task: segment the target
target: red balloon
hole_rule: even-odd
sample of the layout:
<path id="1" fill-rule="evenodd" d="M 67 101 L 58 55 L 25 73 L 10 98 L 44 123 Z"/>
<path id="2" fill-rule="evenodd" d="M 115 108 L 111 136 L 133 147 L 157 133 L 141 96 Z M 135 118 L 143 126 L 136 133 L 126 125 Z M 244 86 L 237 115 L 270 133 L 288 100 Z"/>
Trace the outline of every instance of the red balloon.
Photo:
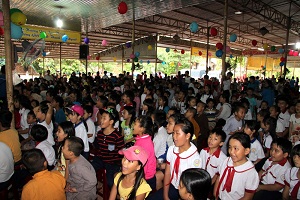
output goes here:
<path id="1" fill-rule="evenodd" d="M 0 35 L 4 35 L 4 30 L 1 26 L 0 29 Z"/>
<path id="2" fill-rule="evenodd" d="M 290 56 L 293 56 L 294 52 L 293 50 L 290 50 L 289 53 Z"/>
<path id="3" fill-rule="evenodd" d="M 284 62 L 285 60 L 284 56 L 283 58 L 282 56 L 280 59 L 281 62 Z"/>
<path id="4" fill-rule="evenodd" d="M 257 41 L 256 40 L 252 40 L 252 45 L 255 46 L 257 45 Z"/>
<path id="5" fill-rule="evenodd" d="M 212 36 L 216 36 L 218 32 L 216 28 L 212 27 L 210 30 L 211 37 Z"/>
<path id="6" fill-rule="evenodd" d="M 293 56 L 298 56 L 299 52 L 298 54 L 298 51 L 294 51 L 293 54 Z"/>
<path id="7" fill-rule="evenodd" d="M 128 9 L 127 4 L 123 1 L 121 2 L 120 3 L 118 7 L 118 12 L 121 14 L 125 14 L 126 13 Z"/>
<path id="8" fill-rule="evenodd" d="M 96 60 L 100 60 L 100 56 L 96 56 Z"/>
<path id="9" fill-rule="evenodd" d="M 181 54 L 184 54 L 185 52 L 186 51 L 182 49 L 181 52 Z"/>
<path id="10" fill-rule="evenodd" d="M 200 52 L 199 50 L 199 56 L 203 55 L 202 54 L 201 50 Z"/>
<path id="11" fill-rule="evenodd" d="M 220 50 L 224 49 L 223 48 L 223 44 L 219 42 L 219 43 L 216 44 L 216 48 Z"/>

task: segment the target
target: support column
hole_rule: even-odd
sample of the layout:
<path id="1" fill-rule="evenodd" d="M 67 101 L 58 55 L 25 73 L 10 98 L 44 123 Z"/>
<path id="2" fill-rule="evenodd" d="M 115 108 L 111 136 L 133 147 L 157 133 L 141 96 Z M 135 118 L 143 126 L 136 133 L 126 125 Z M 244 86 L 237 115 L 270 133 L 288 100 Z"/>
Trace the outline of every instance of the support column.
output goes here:
<path id="1" fill-rule="evenodd" d="M 228 10 L 228 0 L 224 0 L 224 25 L 223 42 L 223 49 L 225 49 L 223 52 L 222 59 L 222 73 L 221 71 L 222 76 L 222 80 L 224 79 L 226 70 L 226 48 L 227 44 L 226 45 L 227 41 L 227 26 Z"/>
<path id="2" fill-rule="evenodd" d="M 60 49 L 60 59 L 59 57 L 60 63 L 60 77 L 62 77 L 62 44 L 60 41 L 60 47 L 59 45 Z"/>
<path id="3" fill-rule="evenodd" d="M 208 70 L 209 66 L 208 65 L 209 61 L 208 61 L 209 47 L 209 41 L 210 33 L 209 35 L 210 29 L 210 27 L 208 27 L 208 20 L 207 22 L 207 39 L 206 54 L 206 76 L 208 74 Z"/>
<path id="4" fill-rule="evenodd" d="M 287 53 L 288 49 L 288 46 L 289 34 L 291 26 L 291 18 L 290 15 L 287 19 L 287 25 L 286 38 L 285 49 L 284 56 L 285 60 L 283 73 L 284 79 L 286 75 L 286 70 L 287 60 L 288 62 L 287 58 L 288 52 Z M 282 75 L 282 71 L 281 69 L 281 73 Z M 281 68 L 282 70 L 282 67 Z"/>
<path id="5" fill-rule="evenodd" d="M 133 13 L 132 26 L 132 54 L 134 54 L 135 38 L 135 14 L 134 1 L 132 1 L 132 5 L 133 9 L 132 8 Z M 132 78 L 134 78 L 134 59 L 132 59 Z"/>

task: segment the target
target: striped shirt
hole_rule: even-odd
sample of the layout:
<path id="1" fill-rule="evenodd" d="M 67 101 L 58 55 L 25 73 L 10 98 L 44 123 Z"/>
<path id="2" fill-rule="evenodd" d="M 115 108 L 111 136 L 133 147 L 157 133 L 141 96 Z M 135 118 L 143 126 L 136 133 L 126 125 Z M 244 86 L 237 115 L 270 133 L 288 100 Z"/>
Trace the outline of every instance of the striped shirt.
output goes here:
<path id="1" fill-rule="evenodd" d="M 118 155 L 118 151 L 123 149 L 125 146 L 124 141 L 124 137 L 115 129 L 113 132 L 108 135 L 105 135 L 101 129 L 97 134 L 97 143 L 99 147 L 97 150 L 96 155 L 97 156 L 103 160 L 104 162 L 112 164 L 117 164 L 121 165 L 121 161 L 123 157 L 119 153 Z"/>

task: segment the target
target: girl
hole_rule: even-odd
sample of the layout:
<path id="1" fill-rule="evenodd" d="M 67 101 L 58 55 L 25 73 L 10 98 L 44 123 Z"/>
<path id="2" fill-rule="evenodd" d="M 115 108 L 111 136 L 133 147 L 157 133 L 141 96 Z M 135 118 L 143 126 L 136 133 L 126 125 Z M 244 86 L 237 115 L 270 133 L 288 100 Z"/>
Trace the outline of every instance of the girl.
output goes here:
<path id="1" fill-rule="evenodd" d="M 290 123 L 289 128 L 289 136 L 290 140 L 293 144 L 294 146 L 295 142 L 296 142 L 300 140 L 300 101 L 298 101 L 296 105 L 296 113 L 291 115 L 289 122 Z"/>
<path id="2" fill-rule="evenodd" d="M 95 135 L 96 131 L 95 129 L 95 125 L 92 119 L 91 118 L 93 115 L 93 107 L 90 105 L 86 105 L 82 108 L 84 109 L 84 113 L 83 118 L 87 125 L 88 129 L 87 128 L 87 133 L 89 144 L 93 144 L 93 143 L 95 139 Z"/>
<path id="3" fill-rule="evenodd" d="M 229 146 L 228 150 L 230 157 L 224 160 L 224 162 L 220 165 L 219 172 L 220 175 L 215 184 L 214 192 L 216 199 L 252 199 L 253 196 L 259 184 L 259 178 L 257 173 L 252 162 L 247 159 L 247 156 L 250 152 L 250 138 L 247 134 L 239 132 L 240 133 L 236 133 L 229 138 Z"/>
<path id="4" fill-rule="evenodd" d="M 155 176 L 156 170 L 156 159 L 154 151 L 154 145 L 152 141 L 153 129 L 153 123 L 151 118 L 147 116 L 139 116 L 135 121 L 133 134 L 136 135 L 136 139 L 135 146 L 140 146 L 144 148 L 149 153 L 149 157 L 147 162 L 145 166 L 144 165 L 145 178 L 147 182 L 150 186 L 152 190 L 156 190 L 156 180 Z"/>
<path id="5" fill-rule="evenodd" d="M 216 116 L 217 119 L 221 119 L 221 118 L 225 120 L 231 115 L 231 105 L 228 103 L 229 99 L 229 95 L 226 94 L 226 93 L 222 93 L 224 94 L 221 94 L 219 99 L 220 103 L 217 107 L 217 110 L 219 110 L 218 114 Z"/>
<path id="6" fill-rule="evenodd" d="M 166 96 L 162 96 L 158 98 L 158 106 L 157 110 L 161 110 L 165 112 L 167 114 L 169 110 L 168 103 L 168 98 Z"/>
<path id="7" fill-rule="evenodd" d="M 186 108 L 187 110 L 190 106 L 191 107 L 196 109 L 196 106 L 197 102 L 196 97 L 192 96 L 188 96 L 187 101 Z"/>
<path id="8" fill-rule="evenodd" d="M 95 156 L 92 162 L 92 164 L 96 172 L 99 169 L 106 169 L 106 174 L 108 185 L 110 188 L 113 186 L 114 174 L 119 172 L 121 164 L 122 157 L 118 153 L 118 151 L 123 149 L 125 146 L 124 142 L 124 138 L 114 127 L 115 122 L 119 119 L 119 115 L 117 111 L 111 108 L 104 110 L 101 116 L 101 130 L 97 133 L 97 137 L 94 143 L 96 151 Z"/>
<path id="9" fill-rule="evenodd" d="M 207 99 L 209 98 L 213 98 L 213 95 L 211 94 L 210 87 L 209 85 L 205 85 L 204 88 L 204 92 L 201 96 L 200 100 L 204 103 L 206 103 Z"/>
<path id="10" fill-rule="evenodd" d="M 285 186 L 282 194 L 283 200 L 295 199 L 300 199 L 299 186 L 299 180 L 300 170 L 299 172 L 300 164 L 300 144 L 294 146 L 292 150 L 291 155 L 293 159 L 294 163 L 295 166 L 287 171 L 285 174 Z"/>
<path id="11" fill-rule="evenodd" d="M 260 105 L 261 106 L 257 109 L 257 113 L 261 110 L 268 110 L 269 106 L 268 107 L 268 102 L 264 100 L 263 100 Z"/>
<path id="12" fill-rule="evenodd" d="M 210 190 L 211 184 L 211 178 L 209 174 L 206 170 L 197 168 L 192 168 L 184 171 L 181 176 L 180 179 L 179 187 L 178 188 L 180 196 L 182 200 L 205 200 L 208 198 L 208 194 Z"/>
<path id="13" fill-rule="evenodd" d="M 152 112 L 154 109 L 153 104 L 153 100 L 151 99 L 146 99 L 143 101 L 142 110 L 142 115 L 144 115 L 151 116 Z"/>
<path id="14" fill-rule="evenodd" d="M 79 105 L 74 105 L 70 108 L 67 108 L 68 117 L 73 124 L 74 124 L 75 132 L 75 136 L 80 138 L 83 140 L 84 146 L 84 151 L 82 152 L 83 158 L 84 156 L 87 160 L 89 156 L 89 147 L 88 138 L 87 134 L 88 128 L 83 116 L 84 116 L 84 109 Z"/>
<path id="15" fill-rule="evenodd" d="M 128 148 L 134 145 L 135 139 L 134 141 L 133 132 L 133 123 L 135 120 L 135 114 L 136 112 L 134 107 L 130 106 L 125 106 L 123 111 L 122 114 L 124 120 L 123 120 L 121 124 L 122 132 L 122 136 L 124 137 L 125 147 Z"/>
<path id="16" fill-rule="evenodd" d="M 261 127 L 264 131 L 263 140 L 262 145 L 265 153 L 265 157 L 268 158 L 270 155 L 271 144 L 274 139 L 275 139 L 276 135 L 276 127 L 277 121 L 275 118 L 271 117 L 266 117 L 261 124 Z"/>
<path id="17" fill-rule="evenodd" d="M 214 99 L 210 98 L 208 98 L 206 102 L 207 106 L 204 111 L 205 115 L 206 115 L 208 120 L 209 130 L 213 130 L 215 128 L 216 124 L 216 117 L 217 111 L 214 106 L 215 104 Z"/>
<path id="18" fill-rule="evenodd" d="M 168 135 L 167 131 L 164 126 L 166 117 L 165 113 L 163 111 L 159 111 L 154 114 L 154 123 L 157 127 L 158 128 L 157 132 L 154 136 L 153 142 L 154 144 L 154 149 L 156 158 L 159 159 L 165 160 L 166 156 L 167 148 L 168 150 L 167 141 Z"/>
<path id="19" fill-rule="evenodd" d="M 19 95 L 15 97 L 14 104 L 17 109 L 19 108 L 19 112 L 21 117 L 20 124 L 21 127 L 18 129 L 18 133 L 24 138 L 21 139 L 27 139 L 28 137 L 29 129 L 29 125 L 27 122 L 27 117 L 28 113 L 32 110 L 31 103 L 28 97 L 24 95 Z"/>
<path id="20" fill-rule="evenodd" d="M 73 125 L 72 122 L 68 121 L 64 121 L 66 122 L 62 122 L 58 125 L 58 129 L 56 134 L 57 138 L 58 146 L 58 152 L 57 159 L 56 168 L 66 179 L 67 181 L 68 177 L 68 173 L 66 173 L 66 171 L 68 168 L 68 163 L 64 157 L 62 152 L 62 148 L 64 145 L 66 139 L 72 136 L 75 136 L 75 130 Z"/>
<path id="21" fill-rule="evenodd" d="M 114 184 L 111 191 L 110 195 L 109 200 L 115 200 L 118 193 L 121 199 L 132 200 L 142 200 L 146 198 L 151 190 L 150 186 L 147 183 L 144 178 L 144 167 L 146 163 L 148 158 L 148 153 L 141 147 L 137 146 L 133 146 L 128 149 L 120 150 L 118 154 L 124 155 L 122 162 L 122 172 L 119 172 L 114 179 Z"/>

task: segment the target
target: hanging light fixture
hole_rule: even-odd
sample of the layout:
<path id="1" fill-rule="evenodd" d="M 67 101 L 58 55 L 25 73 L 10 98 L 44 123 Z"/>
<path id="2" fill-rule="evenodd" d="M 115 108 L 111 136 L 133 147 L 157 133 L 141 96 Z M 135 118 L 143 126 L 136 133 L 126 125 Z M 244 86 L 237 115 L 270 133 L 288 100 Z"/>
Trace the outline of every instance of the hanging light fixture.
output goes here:
<path id="1" fill-rule="evenodd" d="M 59 13 L 54 19 L 54 20 L 56 27 L 61 28 L 63 27 L 63 15 L 61 13 L 61 9 L 60 7 Z"/>

